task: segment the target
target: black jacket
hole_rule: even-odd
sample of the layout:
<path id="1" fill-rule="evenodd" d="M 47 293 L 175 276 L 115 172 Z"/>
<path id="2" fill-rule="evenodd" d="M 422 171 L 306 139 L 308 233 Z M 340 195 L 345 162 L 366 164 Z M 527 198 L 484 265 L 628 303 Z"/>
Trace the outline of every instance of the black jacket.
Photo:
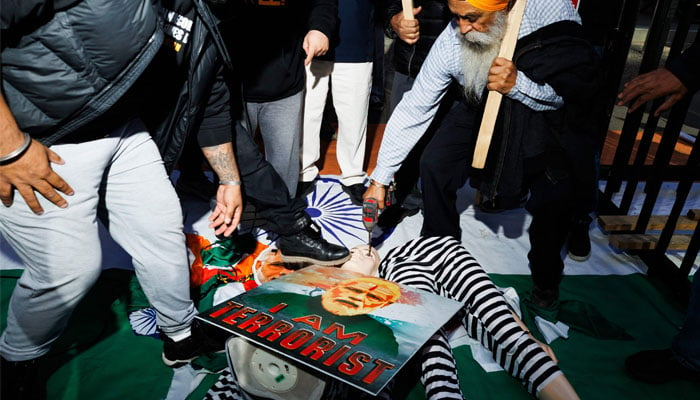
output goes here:
<path id="1" fill-rule="evenodd" d="M 535 111 L 521 103 L 504 96 L 496 125 L 494 139 L 489 150 L 486 168 L 478 173 L 482 181 L 487 183 L 480 188 L 488 199 L 498 194 L 518 197 L 525 186 L 526 177 L 544 173 L 553 181 L 571 177 L 580 185 L 587 188 L 577 188 L 577 192 L 591 196 L 595 195 L 596 145 L 595 125 L 591 120 L 598 117 L 596 104 L 600 91 L 601 80 L 598 57 L 589 42 L 583 38 L 581 26 L 571 21 L 562 21 L 542 28 L 519 40 L 513 59 L 518 69 L 537 83 L 548 84 L 564 99 L 564 106 L 558 110 L 548 111 Z"/>
<path id="2" fill-rule="evenodd" d="M 250 2 L 236 0 L 239 5 L 224 23 L 223 32 L 229 51 L 243 61 L 236 64 L 236 77 L 239 78 L 244 100 L 251 102 L 268 102 L 285 98 L 300 92 L 304 88 L 305 80 L 304 60 L 306 56 L 302 46 L 304 37 L 309 30 L 319 30 L 331 39 L 336 26 L 338 13 L 337 0 L 270 0 Z"/>
<path id="3" fill-rule="evenodd" d="M 168 170 L 173 167 L 179 156 L 187 136 L 195 133 L 201 146 L 211 146 L 231 141 L 232 129 L 228 89 L 222 78 L 223 60 L 230 62 L 217 29 L 217 21 L 202 0 L 84 0 L 74 1 L 63 9 L 55 9 L 56 2 L 34 2 L 41 5 L 14 8 L 3 5 L 2 13 L 3 43 L 3 93 L 21 129 L 48 145 L 61 141 L 79 142 L 91 139 L 90 132 L 104 132 L 112 124 L 122 124 L 126 118 L 138 116 L 145 122 L 158 146 Z M 30 26 L 43 23 L 39 29 L 27 34 L 4 35 L 6 31 L 14 33 L 16 27 Z M 98 14 L 94 9 L 107 10 Z M 84 45 L 76 50 L 77 43 Z"/>
<path id="4" fill-rule="evenodd" d="M 20 2 L 2 2 L 2 90 L 11 111 L 21 129 L 45 144 L 50 145 L 100 116 L 110 109 L 133 84 L 147 66 L 159 49 L 163 36 L 158 27 L 156 11 L 149 0 L 117 0 L 43 1 L 24 0 Z"/>
<path id="5" fill-rule="evenodd" d="M 432 45 L 448 23 L 452 17 L 445 0 L 418 0 L 414 1 L 414 7 L 422 6 L 422 10 L 417 16 L 420 25 L 420 38 L 415 44 L 409 45 L 398 38 L 398 37 L 391 27 L 390 20 L 396 14 L 402 11 L 402 0 L 390 0 L 387 6 L 385 32 L 390 38 L 395 38 L 394 43 L 393 64 L 395 71 L 399 72 L 412 78 L 416 77 Z"/>
<path id="6" fill-rule="evenodd" d="M 170 171 L 179 157 L 188 135 L 196 135 L 200 146 L 213 146 L 231 141 L 233 132 L 229 90 L 223 78 L 224 65 L 231 66 L 231 62 L 218 29 L 218 21 L 208 8 L 204 0 L 160 0 L 166 40 L 158 56 L 140 81 L 138 98 L 146 99 L 140 116 L 144 120 L 161 152 L 166 168 Z M 179 25 L 191 26 L 189 32 L 183 32 L 176 22 L 184 17 L 184 21 Z"/>
<path id="7" fill-rule="evenodd" d="M 700 35 L 696 35 L 695 39 L 692 45 L 685 50 L 679 57 L 669 60 L 667 67 L 673 74 L 681 80 L 691 94 L 694 93 L 700 89 Z"/>

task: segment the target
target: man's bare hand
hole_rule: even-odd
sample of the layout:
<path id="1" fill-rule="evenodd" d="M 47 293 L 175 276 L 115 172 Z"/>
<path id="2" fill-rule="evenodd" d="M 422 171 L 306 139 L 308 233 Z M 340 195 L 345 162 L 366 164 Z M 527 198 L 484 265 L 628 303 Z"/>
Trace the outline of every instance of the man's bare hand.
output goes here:
<path id="1" fill-rule="evenodd" d="M 404 19 L 403 12 L 399 12 L 392 17 L 390 21 L 391 27 L 401 40 L 411 45 L 417 42 L 420 36 L 420 32 L 419 21 L 416 19 L 410 20 Z M 423 7 L 418 7 L 413 9 L 414 16 L 418 15 Z"/>
<path id="2" fill-rule="evenodd" d="M 303 41 L 303 49 L 306 53 L 307 56 L 304 62 L 305 66 L 310 64 L 313 58 L 319 56 L 325 55 L 329 48 L 329 38 L 323 33 L 317 30 L 310 30 L 305 37 Z"/>
<path id="3" fill-rule="evenodd" d="M 241 190 L 241 186 L 223 185 L 219 185 L 216 197 L 216 205 L 209 219 L 211 223 L 209 227 L 215 229 L 215 235 L 223 235 L 228 238 L 235 230 L 239 224 L 242 213 L 243 207 Z"/>
<path id="4" fill-rule="evenodd" d="M 664 111 L 669 109 L 687 94 L 687 89 L 683 84 L 672 72 L 665 68 L 659 68 L 659 69 L 640 75 L 625 83 L 623 91 L 618 94 L 618 101 L 617 105 L 622 106 L 632 101 L 628 113 L 633 112 L 647 102 L 662 96 L 668 96 L 666 100 L 654 111 L 654 116 L 658 116 Z"/>
<path id="5" fill-rule="evenodd" d="M 363 195 L 363 201 L 369 198 L 373 198 L 377 200 L 378 205 L 378 209 L 384 209 L 385 205 L 386 188 L 380 187 L 370 184 L 369 186 Z"/>
<path id="6" fill-rule="evenodd" d="M 517 77 L 517 69 L 512 61 L 498 56 L 493 62 L 491 67 L 489 70 L 487 88 L 498 92 L 504 95 L 508 94 L 515 85 Z"/>
<path id="7" fill-rule="evenodd" d="M 0 198 L 6 207 L 10 207 L 13 202 L 13 191 L 15 187 L 34 213 L 41 215 L 44 211 L 36 197 L 35 191 L 59 207 L 64 208 L 69 204 L 58 192 L 62 192 L 66 195 L 73 195 L 74 191 L 67 182 L 62 179 L 51 167 L 50 163 L 65 164 L 60 156 L 39 142 L 33 140 L 30 146 L 22 156 L 6 164 L 0 166 Z"/>

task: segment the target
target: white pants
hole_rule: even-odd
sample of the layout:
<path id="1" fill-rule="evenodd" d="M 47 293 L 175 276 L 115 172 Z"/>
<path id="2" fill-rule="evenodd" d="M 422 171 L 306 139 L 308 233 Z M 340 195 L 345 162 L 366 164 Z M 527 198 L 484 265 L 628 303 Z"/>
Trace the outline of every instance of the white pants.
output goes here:
<path id="1" fill-rule="evenodd" d="M 372 62 L 358 63 L 338 63 L 329 61 L 315 60 L 306 69 L 306 87 L 303 126 L 301 162 L 301 181 L 311 181 L 320 173 L 316 163 L 320 158 L 320 129 L 329 86 L 331 90 L 333 103 L 338 119 L 338 130 L 336 151 L 338 163 L 341 170 L 341 183 L 347 186 L 363 182 L 365 178 L 364 166 L 367 131 L 367 122 L 369 102 L 372 83 Z"/>
<path id="2" fill-rule="evenodd" d="M 131 255 L 136 275 L 149 301 L 156 312 L 157 322 L 164 334 L 176 333 L 188 328 L 196 312 L 189 295 L 189 269 L 180 204 L 163 165 L 158 149 L 141 122 L 134 119 L 104 138 L 77 144 L 61 144 L 50 147 L 66 161 L 64 165 L 52 164 L 52 168 L 69 183 L 76 193 L 72 196 L 64 196 L 70 205 L 65 209 L 57 207 L 37 193 L 38 198 L 45 212 L 41 215 L 34 214 L 16 191 L 12 207 L 0 207 L 0 232 L 22 260 L 25 267 L 11 298 L 7 318 L 7 326 L 0 339 L 0 354 L 9 361 L 31 360 L 45 354 L 64 329 L 73 310 L 99 277 L 103 262 L 98 226 L 98 215 L 105 223 L 112 238 Z"/>

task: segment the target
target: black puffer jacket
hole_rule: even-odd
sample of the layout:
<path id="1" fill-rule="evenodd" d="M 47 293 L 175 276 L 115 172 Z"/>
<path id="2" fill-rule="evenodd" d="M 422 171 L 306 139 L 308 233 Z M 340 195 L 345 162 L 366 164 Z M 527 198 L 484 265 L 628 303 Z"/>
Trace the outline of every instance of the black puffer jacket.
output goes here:
<path id="1" fill-rule="evenodd" d="M 402 0 L 390 0 L 387 6 L 385 32 L 389 37 L 396 38 L 394 42 L 394 50 L 393 63 L 395 71 L 399 72 L 412 78 L 416 77 L 432 45 L 450 20 L 452 16 L 448 8 L 445 0 L 418 0 L 414 1 L 414 7 L 422 7 L 421 12 L 416 16 L 420 25 L 420 39 L 413 45 L 409 45 L 398 38 L 396 34 L 391 27 L 390 21 L 393 16 L 402 11 Z"/>
<path id="2" fill-rule="evenodd" d="M 21 129 L 45 144 L 49 145 L 98 117 L 111 107 L 137 79 L 157 52 L 162 40 L 162 33 L 158 28 L 157 16 L 151 0 L 92 0 L 55 2 L 24 0 L 20 2 L 2 2 L 2 90 L 10 109 Z"/>

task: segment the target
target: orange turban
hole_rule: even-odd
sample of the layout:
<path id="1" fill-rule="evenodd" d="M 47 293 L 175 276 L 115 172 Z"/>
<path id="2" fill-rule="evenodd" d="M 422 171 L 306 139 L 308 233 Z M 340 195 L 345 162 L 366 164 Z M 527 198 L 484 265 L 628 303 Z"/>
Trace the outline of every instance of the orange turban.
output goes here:
<path id="1" fill-rule="evenodd" d="M 509 0 L 467 0 L 471 5 L 481 10 L 490 12 L 495 11 L 499 11 L 504 10 L 508 6 Z"/>

